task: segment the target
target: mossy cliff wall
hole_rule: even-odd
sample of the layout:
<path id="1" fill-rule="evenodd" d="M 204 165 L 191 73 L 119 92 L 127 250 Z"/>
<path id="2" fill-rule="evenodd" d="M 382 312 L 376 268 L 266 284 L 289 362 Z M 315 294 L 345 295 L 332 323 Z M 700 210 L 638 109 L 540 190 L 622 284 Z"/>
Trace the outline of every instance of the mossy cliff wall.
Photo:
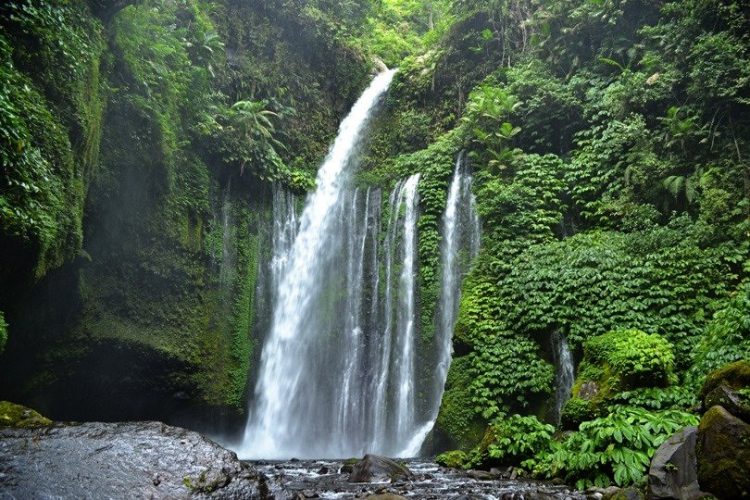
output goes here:
<path id="1" fill-rule="evenodd" d="M 3 178 L 0 194 L 0 237 L 2 252 L 0 308 L 8 325 L 8 341 L 0 362 L 0 393 L 6 398 L 29 403 L 56 419 L 100 419 L 155 418 L 190 423 L 190 419 L 240 415 L 246 406 L 247 382 L 256 341 L 252 336 L 256 278 L 261 254 L 267 253 L 272 180 L 289 183 L 312 175 L 340 119 L 366 83 L 369 67 L 363 56 L 285 9 L 251 8 L 231 1 L 210 3 L 191 0 L 180 2 L 11 2 L 0 11 L 3 34 L 0 38 Z M 240 164 L 213 140 L 223 132 L 220 115 L 241 99 L 261 102 L 279 116 L 275 132 L 287 147 L 279 152 L 287 177 L 267 176 L 262 159 Z"/>

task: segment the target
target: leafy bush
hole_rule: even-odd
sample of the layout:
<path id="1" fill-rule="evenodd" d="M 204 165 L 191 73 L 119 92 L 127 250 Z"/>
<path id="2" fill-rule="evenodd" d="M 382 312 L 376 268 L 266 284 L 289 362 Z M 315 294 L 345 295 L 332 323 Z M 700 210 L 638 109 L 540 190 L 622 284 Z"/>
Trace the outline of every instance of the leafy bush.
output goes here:
<path id="1" fill-rule="evenodd" d="M 697 424 L 699 419 L 696 415 L 674 410 L 661 412 L 652 412 L 641 409 L 620 407 L 607 416 L 580 424 L 580 429 L 561 442 L 553 441 L 550 448 L 521 464 L 530 469 L 535 475 L 548 478 L 559 477 L 574 483 L 579 490 L 591 486 L 606 487 L 613 483 L 621 487 L 642 482 L 656 448 L 675 432 L 685 426 Z"/>
<path id="2" fill-rule="evenodd" d="M 610 406 L 615 405 L 638 407 L 651 410 L 682 409 L 686 410 L 694 406 L 697 402 L 695 391 L 692 387 L 684 386 L 673 386 L 664 388 L 639 388 L 618 393 L 610 397 L 608 402 Z"/>
<path id="3" fill-rule="evenodd" d="M 486 466 L 491 463 L 506 465 L 519 465 L 523 460 L 530 459 L 548 447 L 554 431 L 554 426 L 540 422 L 535 416 L 523 416 L 515 414 L 509 417 L 500 416 L 489 426 L 480 444 L 469 453 L 466 467 Z"/>
<path id="4" fill-rule="evenodd" d="M 468 457 L 466 453 L 460 450 L 454 450 L 452 451 L 448 451 L 440 454 L 435 457 L 435 462 L 440 465 L 444 467 L 459 469 L 464 467 L 467 462 Z"/>
<path id="5" fill-rule="evenodd" d="M 674 368 L 674 356 L 670 343 L 657 334 L 648 334 L 638 329 L 613 331 L 590 339 L 584 344 L 584 359 L 596 364 L 608 364 L 623 383 L 623 388 L 637 387 L 644 385 L 655 386 L 668 384 Z"/>
<path id="6" fill-rule="evenodd" d="M 578 397 L 573 397 L 567 401 L 562 410 L 561 415 L 561 426 L 565 429 L 570 430 L 577 429 L 580 424 L 588 420 L 592 420 L 596 418 L 600 415 L 600 410 L 592 401 Z"/>
<path id="7" fill-rule="evenodd" d="M 746 282 L 738 288 L 734 296 L 723 304 L 723 308 L 716 312 L 713 318 L 706 328 L 705 333 L 696 347 L 695 362 L 689 373 L 689 380 L 694 387 L 699 386 L 706 374 L 730 362 L 745 359 L 750 359 L 750 282 Z"/>

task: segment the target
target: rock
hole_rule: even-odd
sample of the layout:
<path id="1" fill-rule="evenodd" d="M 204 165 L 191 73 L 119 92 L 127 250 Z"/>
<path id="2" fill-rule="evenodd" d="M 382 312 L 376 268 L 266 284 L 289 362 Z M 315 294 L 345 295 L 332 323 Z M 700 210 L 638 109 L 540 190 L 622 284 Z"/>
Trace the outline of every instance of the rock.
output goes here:
<path id="1" fill-rule="evenodd" d="M 329 474 L 330 471 L 328 467 L 326 466 L 322 466 L 317 472 L 317 474 L 321 475 L 325 475 Z"/>
<path id="2" fill-rule="evenodd" d="M 688 500 L 704 497 L 705 493 L 701 492 L 697 477 L 696 445 L 697 435 L 697 427 L 690 426 L 684 428 L 673 435 L 660 446 L 655 453 L 650 465 L 648 483 L 648 498 L 653 499 L 671 499 Z"/>
<path id="3" fill-rule="evenodd" d="M 698 472 L 698 480 L 701 487 L 722 499 L 750 498 L 750 425 L 731 414 L 721 406 L 714 406 L 708 410 L 699 423 L 696 449 Z"/>
<path id="4" fill-rule="evenodd" d="M 603 498 L 606 500 L 643 500 L 644 496 L 640 490 L 631 487 L 631 488 L 620 489 L 613 495 L 608 497 L 606 496 Z"/>
<path id="5" fill-rule="evenodd" d="M 718 405 L 723 407 L 733 415 L 750 423 L 750 404 L 742 399 L 735 390 L 723 383 L 722 383 L 708 393 L 703 400 L 703 407 L 707 409 Z"/>
<path id="6" fill-rule="evenodd" d="M 412 479 L 412 474 L 407 467 L 389 458 L 375 455 L 368 454 L 361 460 L 352 466 L 352 471 L 349 478 L 349 482 L 377 482 L 389 479 L 392 481 L 399 479 Z"/>
<path id="7" fill-rule="evenodd" d="M 600 391 L 599 386 L 596 381 L 585 381 L 581 386 L 578 393 L 578 397 L 585 400 L 591 400 L 597 397 Z"/>
<path id="8" fill-rule="evenodd" d="M 111 423 L 57 424 L 47 427 L 31 429 L 0 428 L 0 491 L 12 498 L 184 498 L 195 494 L 206 498 L 244 498 L 257 497 L 265 487 L 265 478 L 239 460 L 236 455 L 197 433 L 157 422 Z"/>
<path id="9" fill-rule="evenodd" d="M 359 459 L 355 458 L 351 458 L 346 460 L 345 460 L 339 470 L 339 473 L 343 474 L 344 473 L 348 473 L 350 474 L 353 470 L 353 466 L 359 462 Z"/>
<path id="10" fill-rule="evenodd" d="M 706 396 L 719 386 L 723 384 L 730 388 L 735 390 L 745 387 L 750 387 L 750 362 L 742 360 L 727 365 L 708 374 L 699 395 L 704 402 L 704 408 L 709 409 L 710 407 L 705 405 L 705 400 Z"/>
<path id="11" fill-rule="evenodd" d="M 406 500 L 406 497 L 394 494 L 386 493 L 384 494 L 376 494 L 368 496 L 367 498 L 371 500 Z"/>
<path id="12" fill-rule="evenodd" d="M 8 426 L 13 427 L 26 428 L 52 425 L 52 421 L 43 416 L 34 410 L 17 404 L 6 401 L 0 401 L 0 427 Z"/>
<path id="13" fill-rule="evenodd" d="M 489 472 L 480 470 L 470 470 L 466 472 L 467 476 L 477 480 L 486 481 L 493 480 L 497 479 L 496 476 Z"/>

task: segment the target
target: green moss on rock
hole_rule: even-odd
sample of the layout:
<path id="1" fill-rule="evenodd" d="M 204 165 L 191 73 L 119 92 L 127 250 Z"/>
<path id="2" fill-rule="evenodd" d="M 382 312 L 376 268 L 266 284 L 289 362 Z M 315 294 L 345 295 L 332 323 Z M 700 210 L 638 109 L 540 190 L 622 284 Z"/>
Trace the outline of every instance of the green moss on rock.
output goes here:
<path id="1" fill-rule="evenodd" d="M 469 450 L 482 439 L 486 423 L 476 411 L 469 388 L 470 376 L 468 365 L 471 361 L 466 357 L 454 359 L 449 370 L 446 386 L 436 424 L 437 431 L 444 436 L 451 445 L 462 450 Z"/>
<path id="2" fill-rule="evenodd" d="M 746 498 L 750 496 L 750 428 L 749 424 L 732 415 L 721 406 L 714 406 L 705 413 L 699 424 L 696 451 L 698 466 L 698 478 L 701 488 L 712 493 L 720 498 L 732 499 L 737 498 Z"/>
<path id="3" fill-rule="evenodd" d="M 51 425 L 52 421 L 32 409 L 13 403 L 6 401 L 0 401 L 0 426 L 29 428 L 27 427 L 38 427 Z"/>
<path id="4" fill-rule="evenodd" d="M 701 398 L 704 398 L 715 389 L 723 384 L 732 389 L 736 390 L 750 387 L 750 363 L 746 360 L 742 360 L 723 366 L 723 367 L 708 374 L 700 392 Z"/>

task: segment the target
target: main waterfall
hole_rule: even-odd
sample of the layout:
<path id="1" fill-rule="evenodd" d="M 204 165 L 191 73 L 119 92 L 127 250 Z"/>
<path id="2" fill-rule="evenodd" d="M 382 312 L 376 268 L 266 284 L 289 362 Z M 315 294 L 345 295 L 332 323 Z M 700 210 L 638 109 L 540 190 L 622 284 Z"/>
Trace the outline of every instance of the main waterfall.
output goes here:
<path id="1" fill-rule="evenodd" d="M 349 176 L 356 167 L 359 145 L 379 99 L 387 91 L 394 72 L 390 71 L 377 76 L 342 123 L 339 134 L 317 176 L 317 188 L 307 199 L 302 214 L 298 216 L 293 198 L 278 189 L 274 191 L 273 255 L 264 279 L 270 312 L 258 316 L 269 317 L 256 383 L 243 441 L 236 451 L 243 458 L 341 458 L 373 453 L 395 456 L 415 456 L 434 422 L 450 357 L 450 336 L 457 306 L 459 272 L 453 264 L 443 283 L 441 305 L 451 309 L 446 319 L 437 319 L 440 331 L 430 343 L 419 338 L 418 247 L 419 173 L 397 183 L 387 198 L 376 188 L 354 189 Z M 446 214 L 452 228 L 443 228 L 444 237 L 454 242 L 447 254 L 454 260 L 464 231 L 455 229 L 463 223 L 455 213 L 463 202 L 474 214 L 468 177 L 457 168 L 460 186 L 449 201 L 454 215 Z M 433 380 L 434 363 L 438 368 L 438 380 Z"/>

